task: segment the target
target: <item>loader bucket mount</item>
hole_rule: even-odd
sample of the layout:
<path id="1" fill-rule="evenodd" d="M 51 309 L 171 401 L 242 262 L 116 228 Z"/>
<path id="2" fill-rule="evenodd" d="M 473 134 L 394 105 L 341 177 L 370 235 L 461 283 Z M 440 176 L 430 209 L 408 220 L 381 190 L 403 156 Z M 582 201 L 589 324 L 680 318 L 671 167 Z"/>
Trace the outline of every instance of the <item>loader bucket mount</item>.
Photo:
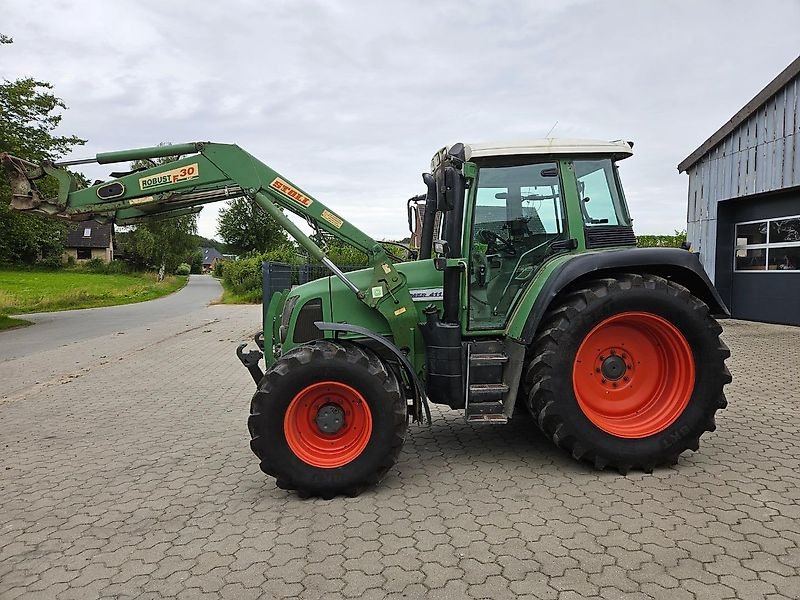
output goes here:
<path id="1" fill-rule="evenodd" d="M 46 176 L 41 166 L 5 153 L 0 153 L 0 162 L 8 174 L 12 195 L 11 207 L 17 210 L 34 210 L 42 204 L 42 198 L 33 180 Z"/>

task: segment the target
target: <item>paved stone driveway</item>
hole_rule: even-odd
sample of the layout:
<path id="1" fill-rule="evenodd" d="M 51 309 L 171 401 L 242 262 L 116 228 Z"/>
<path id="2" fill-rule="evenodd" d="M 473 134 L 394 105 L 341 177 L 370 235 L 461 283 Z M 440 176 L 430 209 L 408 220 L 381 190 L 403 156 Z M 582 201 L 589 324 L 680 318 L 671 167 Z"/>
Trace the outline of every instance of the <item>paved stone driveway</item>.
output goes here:
<path id="1" fill-rule="evenodd" d="M 249 449 L 245 418 L 253 384 L 233 356 L 234 343 L 255 328 L 258 308 L 218 306 L 151 331 L 134 331 L 43 353 L 35 363 L 29 359 L 0 364 L 0 474 L 0 598 L 271 598 L 297 596 L 307 598 L 589 598 L 800 598 L 800 329 L 736 322 L 727 322 L 725 338 L 733 351 L 729 409 L 718 418 L 719 431 L 706 437 L 701 452 L 653 475 L 596 473 L 574 462 L 541 438 L 527 418 L 505 427 L 470 427 L 456 413 L 436 410 L 433 427 L 413 427 L 400 461 L 378 488 L 354 499 L 302 500 L 279 489 L 261 474 Z M 97 366 L 86 370 L 80 357 L 91 357 Z"/>

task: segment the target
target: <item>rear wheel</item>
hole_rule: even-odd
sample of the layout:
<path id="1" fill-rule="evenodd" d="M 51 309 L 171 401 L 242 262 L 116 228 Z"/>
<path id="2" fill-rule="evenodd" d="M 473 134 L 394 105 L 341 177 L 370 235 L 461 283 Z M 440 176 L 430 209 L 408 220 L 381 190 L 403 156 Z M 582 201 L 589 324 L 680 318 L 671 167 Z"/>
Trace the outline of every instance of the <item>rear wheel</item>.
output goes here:
<path id="1" fill-rule="evenodd" d="M 527 405 L 543 432 L 577 459 L 589 461 L 600 469 L 610 465 L 623 473 L 634 467 L 650 472 L 657 465 L 674 463 L 684 449 L 698 450 L 700 435 L 715 429 L 714 414 L 727 405 L 722 387 L 732 379 L 723 361 L 731 354 L 719 337 L 722 328 L 709 314 L 708 307 L 681 285 L 653 275 L 621 274 L 614 278 L 593 280 L 566 296 L 563 302 L 546 315 L 533 347 L 533 356 L 526 371 Z"/>
<path id="2" fill-rule="evenodd" d="M 251 448 L 261 461 L 260 466 L 264 472 L 275 477 L 279 487 L 298 491 L 302 496 L 312 495 L 330 498 L 338 494 L 356 495 L 379 480 L 395 463 L 402 447 L 407 427 L 406 406 L 397 378 L 375 354 L 354 344 L 322 340 L 290 350 L 265 374 L 253 399 L 248 423 L 251 436 Z"/>

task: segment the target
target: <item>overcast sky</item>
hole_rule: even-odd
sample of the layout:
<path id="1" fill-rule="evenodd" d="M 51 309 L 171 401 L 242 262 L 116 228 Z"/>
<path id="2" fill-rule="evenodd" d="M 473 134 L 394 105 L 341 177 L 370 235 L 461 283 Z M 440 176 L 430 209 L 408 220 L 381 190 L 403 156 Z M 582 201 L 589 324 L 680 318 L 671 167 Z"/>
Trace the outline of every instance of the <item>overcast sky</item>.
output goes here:
<path id="1" fill-rule="evenodd" d="M 333 2 L 246 0 L 208 3 L 176 0 L 96 1 L 2 0 L 0 32 L 13 37 L 15 44 L 0 49 L 0 78 L 31 76 L 50 82 L 69 107 L 60 130 L 89 140 L 74 156 L 169 142 L 208 140 L 239 144 L 376 238 L 406 237 L 405 199 L 423 191 L 421 176 L 436 148 L 457 141 L 521 140 L 545 136 L 556 122 L 551 136 L 635 140 L 635 155 L 620 165 L 637 233 L 668 233 L 685 227 L 687 176 L 677 174 L 676 165 L 728 119 L 800 53 L 800 0 L 615 2 L 587 0 L 496 2 L 461 1 Z M 206 207 L 198 220 L 201 235 L 216 235 L 216 207 Z M 99 178 L 109 169 L 87 172 Z"/>

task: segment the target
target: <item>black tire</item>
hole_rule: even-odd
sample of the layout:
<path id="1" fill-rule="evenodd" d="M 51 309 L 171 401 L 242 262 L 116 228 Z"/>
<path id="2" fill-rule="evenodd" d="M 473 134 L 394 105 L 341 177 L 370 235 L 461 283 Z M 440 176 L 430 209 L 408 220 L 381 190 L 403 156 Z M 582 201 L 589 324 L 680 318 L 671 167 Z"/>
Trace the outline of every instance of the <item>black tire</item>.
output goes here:
<path id="1" fill-rule="evenodd" d="M 276 478 L 278 487 L 297 491 L 300 496 L 318 496 L 329 499 L 339 494 L 354 496 L 378 482 L 395 463 L 403 445 L 407 428 L 406 403 L 395 375 L 373 352 L 351 343 L 320 340 L 293 349 L 280 358 L 264 375 L 252 400 L 248 426 L 251 437 L 251 448 L 259 459 L 262 471 Z M 360 393 L 368 405 L 371 416 L 372 430 L 366 445 L 359 455 L 346 464 L 333 468 L 314 466 L 298 457 L 288 444 L 284 427 L 284 417 L 294 396 L 316 382 L 335 381 L 351 387 Z"/>
<path id="2" fill-rule="evenodd" d="M 710 315 L 708 307 L 683 286 L 655 275 L 619 274 L 612 278 L 589 280 L 565 295 L 545 317 L 534 341 L 524 380 L 528 408 L 544 434 L 576 459 L 588 462 L 600 469 L 610 466 L 624 474 L 633 468 L 650 473 L 656 465 L 674 464 L 685 449 L 698 450 L 700 437 L 707 431 L 715 431 L 715 413 L 728 405 L 722 388 L 732 380 L 724 361 L 730 356 L 729 348 L 718 338 L 723 329 Z M 680 331 L 690 346 L 695 368 L 694 388 L 684 409 L 668 427 L 654 434 L 639 438 L 619 437 L 608 433 L 593 423 L 580 407 L 573 384 L 574 361 L 581 343 L 596 325 L 611 317 L 630 310 L 653 314 L 666 320 Z"/>

